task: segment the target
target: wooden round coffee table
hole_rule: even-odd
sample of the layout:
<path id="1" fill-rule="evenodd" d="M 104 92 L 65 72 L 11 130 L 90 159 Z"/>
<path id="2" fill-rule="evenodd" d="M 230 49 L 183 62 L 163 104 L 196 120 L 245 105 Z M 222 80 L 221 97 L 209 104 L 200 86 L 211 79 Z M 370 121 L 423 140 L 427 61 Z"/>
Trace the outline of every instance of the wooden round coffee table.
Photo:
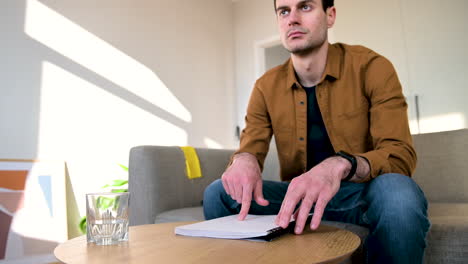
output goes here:
<path id="1" fill-rule="evenodd" d="M 58 245 L 54 252 L 55 256 L 61 261 L 67 263 L 200 263 L 283 263 L 338 263 L 348 258 L 360 245 L 360 238 L 352 232 L 334 227 L 322 225 L 315 231 L 306 230 L 302 235 L 287 234 L 278 238 L 271 242 L 257 242 L 242 240 L 232 240 L 188 237 L 175 235 L 173 230 L 176 226 L 188 224 L 188 221 L 171 223 L 135 226 L 130 227 L 129 241 L 117 245 L 105 246 L 99 246 L 92 244 L 87 244 L 85 235 L 75 238 Z"/>

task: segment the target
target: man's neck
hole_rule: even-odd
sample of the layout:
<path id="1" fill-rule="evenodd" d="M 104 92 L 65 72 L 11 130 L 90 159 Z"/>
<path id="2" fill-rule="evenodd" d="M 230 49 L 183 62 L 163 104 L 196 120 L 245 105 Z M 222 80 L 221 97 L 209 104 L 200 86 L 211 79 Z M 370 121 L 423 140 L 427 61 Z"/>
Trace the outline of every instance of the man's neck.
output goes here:
<path id="1" fill-rule="evenodd" d="M 306 54 L 292 54 L 291 57 L 293 65 L 299 81 L 302 85 L 306 87 L 310 87 L 314 86 L 318 84 L 322 76 L 325 69 L 326 65 L 328 50 L 328 42 L 326 42 L 318 48 L 311 51 Z"/>

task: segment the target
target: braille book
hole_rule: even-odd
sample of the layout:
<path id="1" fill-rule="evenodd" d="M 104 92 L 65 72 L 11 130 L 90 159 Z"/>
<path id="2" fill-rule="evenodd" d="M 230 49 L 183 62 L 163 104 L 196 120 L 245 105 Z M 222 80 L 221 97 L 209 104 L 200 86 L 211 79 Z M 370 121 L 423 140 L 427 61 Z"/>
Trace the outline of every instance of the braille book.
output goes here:
<path id="1" fill-rule="evenodd" d="M 249 215 L 242 221 L 238 220 L 238 215 L 232 215 L 224 217 L 218 218 L 187 225 L 179 226 L 175 228 L 175 234 L 186 236 L 203 237 L 229 239 L 240 239 L 259 240 L 270 241 L 279 236 L 293 230 L 294 225 L 294 221 L 291 221 L 288 227 L 284 229 L 275 224 L 274 221 L 277 215 Z"/>

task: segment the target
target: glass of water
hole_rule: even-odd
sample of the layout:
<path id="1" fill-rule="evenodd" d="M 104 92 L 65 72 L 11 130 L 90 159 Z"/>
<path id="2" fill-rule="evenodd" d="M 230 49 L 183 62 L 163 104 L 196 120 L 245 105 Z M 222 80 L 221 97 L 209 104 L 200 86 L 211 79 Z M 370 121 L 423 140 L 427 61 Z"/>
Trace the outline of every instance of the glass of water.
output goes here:
<path id="1" fill-rule="evenodd" d="M 94 193 L 86 194 L 87 212 L 87 242 L 99 245 L 110 245 L 118 243 L 122 241 L 128 241 L 129 192 L 116 193 L 108 192 L 104 193 Z"/>

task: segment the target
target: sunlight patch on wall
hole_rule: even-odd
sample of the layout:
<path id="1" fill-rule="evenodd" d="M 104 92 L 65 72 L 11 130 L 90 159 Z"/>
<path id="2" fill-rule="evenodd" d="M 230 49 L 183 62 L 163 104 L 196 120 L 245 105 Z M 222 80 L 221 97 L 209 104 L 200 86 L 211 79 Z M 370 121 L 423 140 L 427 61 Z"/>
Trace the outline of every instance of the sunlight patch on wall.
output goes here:
<path id="1" fill-rule="evenodd" d="M 205 137 L 204 140 L 204 142 L 207 148 L 216 149 L 222 149 L 224 148 L 221 143 L 214 141 L 216 140 L 210 139 L 212 138 Z"/>
<path id="2" fill-rule="evenodd" d="M 91 83 L 49 62 L 44 62 L 41 87 L 40 134 L 40 141 L 42 146 L 38 153 L 59 158 L 65 153 L 69 156 L 91 155 L 100 149 L 108 149 L 110 156 L 120 146 L 132 147 L 136 144 L 155 144 L 162 145 L 187 144 L 187 134 L 184 130 L 125 101 L 118 97 L 108 93 Z M 90 151 L 90 146 L 94 146 L 96 150 Z M 75 150 L 83 150 L 83 154 Z"/>
<path id="3" fill-rule="evenodd" d="M 411 134 L 419 134 L 420 132 L 419 126 L 417 120 L 413 119 L 410 119 L 409 122 L 409 126 Z"/>
<path id="4" fill-rule="evenodd" d="M 420 120 L 419 125 L 420 129 L 420 133 L 429 133 L 434 132 L 445 131 L 456 130 L 466 128 L 466 119 L 464 114 L 459 112 L 453 112 L 455 113 L 450 113 L 439 115 L 423 118 Z"/>
<path id="5" fill-rule="evenodd" d="M 145 66 L 79 26 L 63 16 L 36 0 L 27 0 L 25 28 L 25 33 L 32 38 L 79 64 L 83 66 L 114 83 L 126 89 L 186 122 L 191 122 L 192 118 L 191 114 L 171 92 L 159 78 L 155 73 Z"/>
<path id="6" fill-rule="evenodd" d="M 186 131 L 118 97 L 108 93 L 91 83 L 49 62 L 44 62 L 42 66 L 42 74 L 38 147 L 38 158 L 65 160 L 72 176 L 72 183 L 76 193 L 84 193 L 94 191 L 99 191 L 99 187 L 116 178 L 124 172 L 117 164 L 128 164 L 129 149 L 138 145 L 188 145 L 188 136 Z M 80 211 L 84 212 L 84 203 L 79 203 Z M 79 202 L 84 197 L 77 197 Z"/>

